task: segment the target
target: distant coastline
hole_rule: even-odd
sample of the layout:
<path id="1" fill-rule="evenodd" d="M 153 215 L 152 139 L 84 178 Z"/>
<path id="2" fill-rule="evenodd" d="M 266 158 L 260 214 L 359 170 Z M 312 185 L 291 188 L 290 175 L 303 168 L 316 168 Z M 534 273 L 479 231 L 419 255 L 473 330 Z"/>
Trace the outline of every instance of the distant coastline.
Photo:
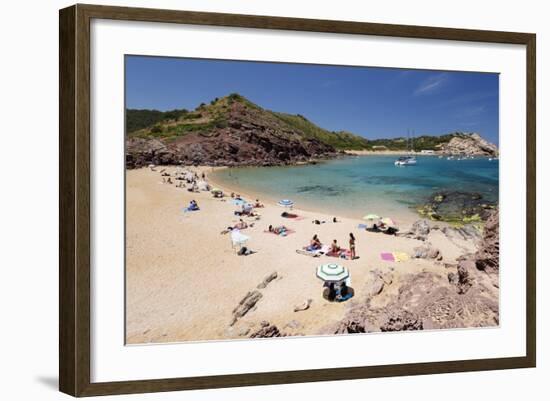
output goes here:
<path id="1" fill-rule="evenodd" d="M 358 156 L 385 155 L 393 155 L 400 156 L 407 155 L 415 152 L 409 152 L 402 150 L 346 150 L 343 152 L 347 155 Z"/>

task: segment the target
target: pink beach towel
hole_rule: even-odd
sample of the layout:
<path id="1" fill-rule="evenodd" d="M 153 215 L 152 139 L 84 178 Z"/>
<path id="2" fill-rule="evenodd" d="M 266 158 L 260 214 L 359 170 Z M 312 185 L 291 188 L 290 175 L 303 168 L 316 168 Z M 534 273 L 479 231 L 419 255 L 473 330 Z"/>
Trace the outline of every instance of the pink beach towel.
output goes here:
<path id="1" fill-rule="evenodd" d="M 338 252 L 334 252 L 330 251 L 326 253 L 327 256 L 336 257 L 340 258 L 340 257 L 344 256 L 347 259 L 351 258 L 351 251 L 347 249 L 341 248 L 340 249 Z"/>
<path id="2" fill-rule="evenodd" d="M 393 253 L 387 252 L 383 252 L 379 254 L 382 260 L 390 262 L 394 262 L 395 260 Z"/>

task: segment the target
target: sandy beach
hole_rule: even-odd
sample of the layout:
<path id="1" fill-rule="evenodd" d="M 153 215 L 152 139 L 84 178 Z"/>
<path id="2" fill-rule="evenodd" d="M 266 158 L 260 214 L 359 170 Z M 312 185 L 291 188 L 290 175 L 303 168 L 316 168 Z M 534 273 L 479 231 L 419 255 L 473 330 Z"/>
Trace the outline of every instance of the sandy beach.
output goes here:
<path id="1" fill-rule="evenodd" d="M 415 259 L 399 262 L 381 261 L 380 252 L 402 252 L 413 255 L 413 249 L 421 244 L 420 240 L 367 232 L 356 227 L 364 221 L 342 218 L 336 223 L 331 222 L 333 217 L 300 209 L 299 205 L 292 210 L 303 219 L 288 219 L 281 217 L 282 207 L 266 202 L 265 207 L 256 209 L 261 215 L 260 219 L 244 218 L 252 227 L 240 231 L 251 238 L 247 245 L 257 253 L 240 257 L 233 248 L 229 234 L 221 234 L 222 230 L 237 223 L 239 218 L 232 213 L 239 208 L 228 197 L 217 199 L 209 192 L 192 193 L 173 184 L 164 184 L 159 172 L 143 168 L 127 171 L 126 239 L 127 255 L 126 273 L 127 283 L 126 339 L 128 344 L 232 339 L 241 338 L 260 327 L 262 320 L 276 325 L 291 335 L 312 335 L 320 333 L 323 327 L 342 319 L 348 303 L 331 303 L 322 297 L 323 283 L 315 274 L 318 264 L 336 262 L 349 268 L 356 301 L 365 299 L 363 289 L 371 271 L 391 272 L 394 280 L 375 301 L 380 304 L 399 288 L 400 275 L 426 271 L 446 275 L 445 263 L 456 263 L 455 259 L 467 250 L 472 251 L 475 245 L 469 241 L 451 242 L 441 233 L 432 235 L 431 242 L 440 249 L 444 260 Z M 297 253 L 316 233 L 325 245 L 336 239 L 342 247 L 348 248 L 349 232 L 355 234 L 358 259 L 346 260 L 325 256 L 315 258 Z M 234 309 L 248 292 L 257 289 L 258 284 L 275 271 L 278 277 L 261 290 L 262 297 L 253 309 L 231 326 Z M 296 232 L 284 237 L 264 232 L 270 224 L 275 226 L 284 225 Z M 193 198 L 199 203 L 200 211 L 183 213 L 184 209 Z M 309 302 L 308 310 L 295 312 L 294 307 Z M 200 175 L 213 169 L 198 167 L 193 169 Z M 255 200 L 255 194 L 240 194 L 246 199 Z M 311 223 L 315 219 L 327 222 L 319 225 Z M 167 167 L 166 171 L 173 174 L 175 167 Z"/>
<path id="2" fill-rule="evenodd" d="M 405 151 L 399 150 L 400 151 L 394 150 L 346 150 L 345 153 L 350 155 L 363 156 L 378 155 L 380 156 L 385 155 L 389 155 L 402 156 L 411 154 L 411 152 Z M 413 153 L 418 155 L 422 154 L 417 152 L 412 152 Z"/>

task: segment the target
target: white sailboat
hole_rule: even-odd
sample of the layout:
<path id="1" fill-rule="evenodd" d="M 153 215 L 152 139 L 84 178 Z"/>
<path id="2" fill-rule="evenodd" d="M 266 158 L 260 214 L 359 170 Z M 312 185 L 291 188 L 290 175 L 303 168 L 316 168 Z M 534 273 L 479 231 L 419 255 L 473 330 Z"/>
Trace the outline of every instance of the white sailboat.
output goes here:
<path id="1" fill-rule="evenodd" d="M 407 146 L 409 154 L 410 155 L 399 157 L 394 163 L 395 166 L 407 166 L 416 165 L 417 163 L 416 157 L 412 155 L 412 150 L 413 148 L 412 143 L 413 139 L 409 138 L 410 134 L 408 130 L 407 133 Z M 410 148 L 409 145 L 409 140 L 410 142 Z"/>

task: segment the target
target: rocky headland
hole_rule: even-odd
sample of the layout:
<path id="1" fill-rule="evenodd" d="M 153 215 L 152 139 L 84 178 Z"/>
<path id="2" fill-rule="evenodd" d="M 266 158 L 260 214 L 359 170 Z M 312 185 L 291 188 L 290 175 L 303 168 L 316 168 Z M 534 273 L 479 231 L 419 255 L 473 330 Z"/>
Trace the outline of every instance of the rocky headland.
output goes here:
<path id="1" fill-rule="evenodd" d="M 438 149 L 441 153 L 453 155 L 482 156 L 494 157 L 498 156 L 498 149 L 496 145 L 489 142 L 483 138 L 477 133 L 458 133 L 446 143 L 441 144 Z"/>

